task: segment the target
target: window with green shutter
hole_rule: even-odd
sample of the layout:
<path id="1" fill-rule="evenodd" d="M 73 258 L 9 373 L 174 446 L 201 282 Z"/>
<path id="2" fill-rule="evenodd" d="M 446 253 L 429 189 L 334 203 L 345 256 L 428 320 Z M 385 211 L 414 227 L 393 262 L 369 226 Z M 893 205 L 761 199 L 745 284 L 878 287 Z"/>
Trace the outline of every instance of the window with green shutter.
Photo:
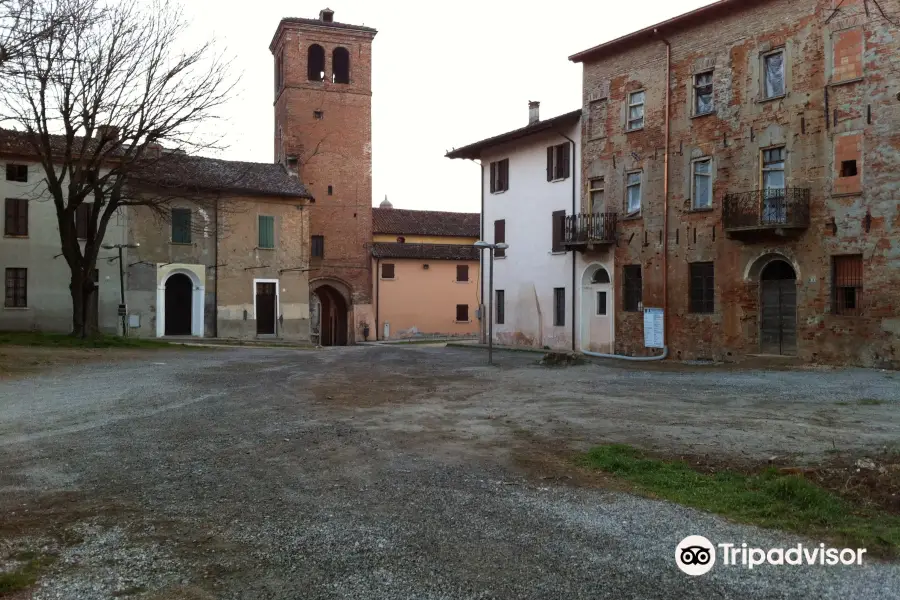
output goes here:
<path id="1" fill-rule="evenodd" d="M 187 244 L 191 244 L 191 210 L 183 208 L 173 208 L 171 212 L 172 232 L 172 243 Z"/>
<path id="2" fill-rule="evenodd" d="M 263 216 L 261 215 L 258 217 L 259 221 L 259 248 L 272 249 L 275 247 L 274 232 L 274 216 Z"/>

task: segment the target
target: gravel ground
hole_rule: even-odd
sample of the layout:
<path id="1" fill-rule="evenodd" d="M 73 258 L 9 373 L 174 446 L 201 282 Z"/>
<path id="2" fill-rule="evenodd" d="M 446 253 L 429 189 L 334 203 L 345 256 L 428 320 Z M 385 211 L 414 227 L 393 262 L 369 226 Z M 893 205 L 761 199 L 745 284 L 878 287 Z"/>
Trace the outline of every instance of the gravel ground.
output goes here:
<path id="1" fill-rule="evenodd" d="M 83 366 L 29 379 L 0 382 L 0 552 L 42 551 L 59 555 L 34 591 L 33 600 L 118 598 L 179 599 L 361 598 L 368 599 L 611 598 L 899 598 L 900 566 L 869 561 L 862 567 L 760 567 L 752 571 L 718 565 L 707 575 L 691 579 L 674 566 L 674 546 L 689 534 L 765 548 L 819 542 L 738 525 L 668 503 L 638 498 L 571 476 L 561 454 L 602 442 L 627 442 L 662 451 L 763 459 L 774 454 L 815 462 L 833 447 L 859 452 L 882 450 L 900 439 L 898 374 L 864 370 L 754 371 L 707 368 L 595 365 L 553 370 L 535 366 L 535 354 L 499 353 L 500 368 L 487 368 L 481 351 L 417 346 L 318 350 L 254 349 L 154 353 L 147 361 Z"/>

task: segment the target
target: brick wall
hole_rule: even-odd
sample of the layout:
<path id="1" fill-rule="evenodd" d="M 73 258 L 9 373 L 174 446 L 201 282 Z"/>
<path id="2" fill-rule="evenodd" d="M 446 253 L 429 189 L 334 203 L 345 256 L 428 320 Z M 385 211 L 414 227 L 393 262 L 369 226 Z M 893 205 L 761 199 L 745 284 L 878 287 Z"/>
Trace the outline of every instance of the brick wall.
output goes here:
<path id="1" fill-rule="evenodd" d="M 738 7 L 690 28 L 664 32 L 671 44 L 672 68 L 667 83 L 664 42 L 659 38 L 647 40 L 613 56 L 584 63 L 584 107 L 587 115 L 604 114 L 591 105 L 606 96 L 606 133 L 601 138 L 586 131 L 583 152 L 585 200 L 590 177 L 605 177 L 607 202 L 624 214 L 626 172 L 642 171 L 642 212 L 633 219 L 622 219 L 615 259 L 619 283 L 623 264 L 642 264 L 644 307 L 663 307 L 664 158 L 665 86 L 671 91 L 671 138 L 669 147 L 668 316 L 669 345 L 675 358 L 732 358 L 760 351 L 759 274 L 766 261 L 779 255 L 793 264 L 797 272 L 797 354 L 805 360 L 872 365 L 900 365 L 900 310 L 896 298 L 900 267 L 900 215 L 896 174 L 900 168 L 900 97 L 900 30 L 874 15 L 867 16 L 862 2 L 849 2 L 826 24 L 835 4 L 825 0 L 772 0 Z M 807 228 L 741 237 L 727 234 L 723 228 L 724 195 L 760 189 L 762 149 L 784 146 L 786 187 L 810 189 L 810 222 Z M 832 315 L 831 256 L 862 253 L 864 259 L 862 316 Z M 715 262 L 715 313 L 690 313 L 690 262 Z M 643 345 L 643 315 L 623 312 L 621 288 L 616 290 L 616 351 L 629 354 L 648 354 Z M 786 95 L 770 101 L 762 96 L 763 55 L 781 47 L 785 54 Z M 705 156 L 712 159 L 713 208 L 697 211 L 692 200 L 691 161 Z M 715 110 L 711 115 L 693 116 L 694 75 L 712 70 Z M 627 94 L 646 89 L 646 116 L 643 130 L 625 133 Z M 857 158 L 857 176 L 840 177 L 842 161 Z M 887 13 L 900 16 L 900 0 L 881 3 Z M 853 63 L 859 47 L 860 65 Z"/>

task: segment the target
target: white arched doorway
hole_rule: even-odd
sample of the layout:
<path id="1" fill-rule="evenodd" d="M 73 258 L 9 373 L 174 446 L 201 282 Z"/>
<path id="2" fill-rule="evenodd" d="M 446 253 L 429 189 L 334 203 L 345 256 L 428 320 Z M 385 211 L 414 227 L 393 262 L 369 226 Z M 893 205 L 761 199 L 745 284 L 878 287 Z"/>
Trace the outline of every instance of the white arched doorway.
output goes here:
<path id="1" fill-rule="evenodd" d="M 163 337 L 167 335 L 189 335 L 196 337 L 204 337 L 205 307 L 205 287 L 196 267 L 192 265 L 168 265 L 158 270 L 158 278 L 156 312 L 156 337 Z M 169 320 L 177 319 L 179 323 L 167 323 L 167 316 Z M 187 294 L 188 290 L 190 294 L 189 300 Z"/>
<path id="2" fill-rule="evenodd" d="M 610 269 L 601 264 L 595 263 L 588 266 L 582 275 L 581 296 L 581 349 L 594 352 L 607 353 L 612 353 L 614 348 L 614 309 L 615 303 L 613 282 Z"/>

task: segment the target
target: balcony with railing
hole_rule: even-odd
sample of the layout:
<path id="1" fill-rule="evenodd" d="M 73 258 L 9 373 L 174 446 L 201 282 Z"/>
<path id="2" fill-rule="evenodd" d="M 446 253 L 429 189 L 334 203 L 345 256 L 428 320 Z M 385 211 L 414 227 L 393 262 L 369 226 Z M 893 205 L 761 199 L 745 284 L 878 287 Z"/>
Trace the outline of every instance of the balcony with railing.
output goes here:
<path id="1" fill-rule="evenodd" d="M 750 192 L 726 194 L 723 209 L 724 231 L 731 237 L 751 237 L 757 234 L 773 233 L 777 235 L 786 235 L 792 232 L 801 232 L 810 226 L 810 190 L 806 188 L 773 189 L 755 190 Z"/>
<path id="2" fill-rule="evenodd" d="M 617 213 L 582 213 L 584 214 L 569 215 L 565 217 L 563 242 L 564 246 L 580 250 L 589 250 L 597 246 L 616 244 Z"/>

